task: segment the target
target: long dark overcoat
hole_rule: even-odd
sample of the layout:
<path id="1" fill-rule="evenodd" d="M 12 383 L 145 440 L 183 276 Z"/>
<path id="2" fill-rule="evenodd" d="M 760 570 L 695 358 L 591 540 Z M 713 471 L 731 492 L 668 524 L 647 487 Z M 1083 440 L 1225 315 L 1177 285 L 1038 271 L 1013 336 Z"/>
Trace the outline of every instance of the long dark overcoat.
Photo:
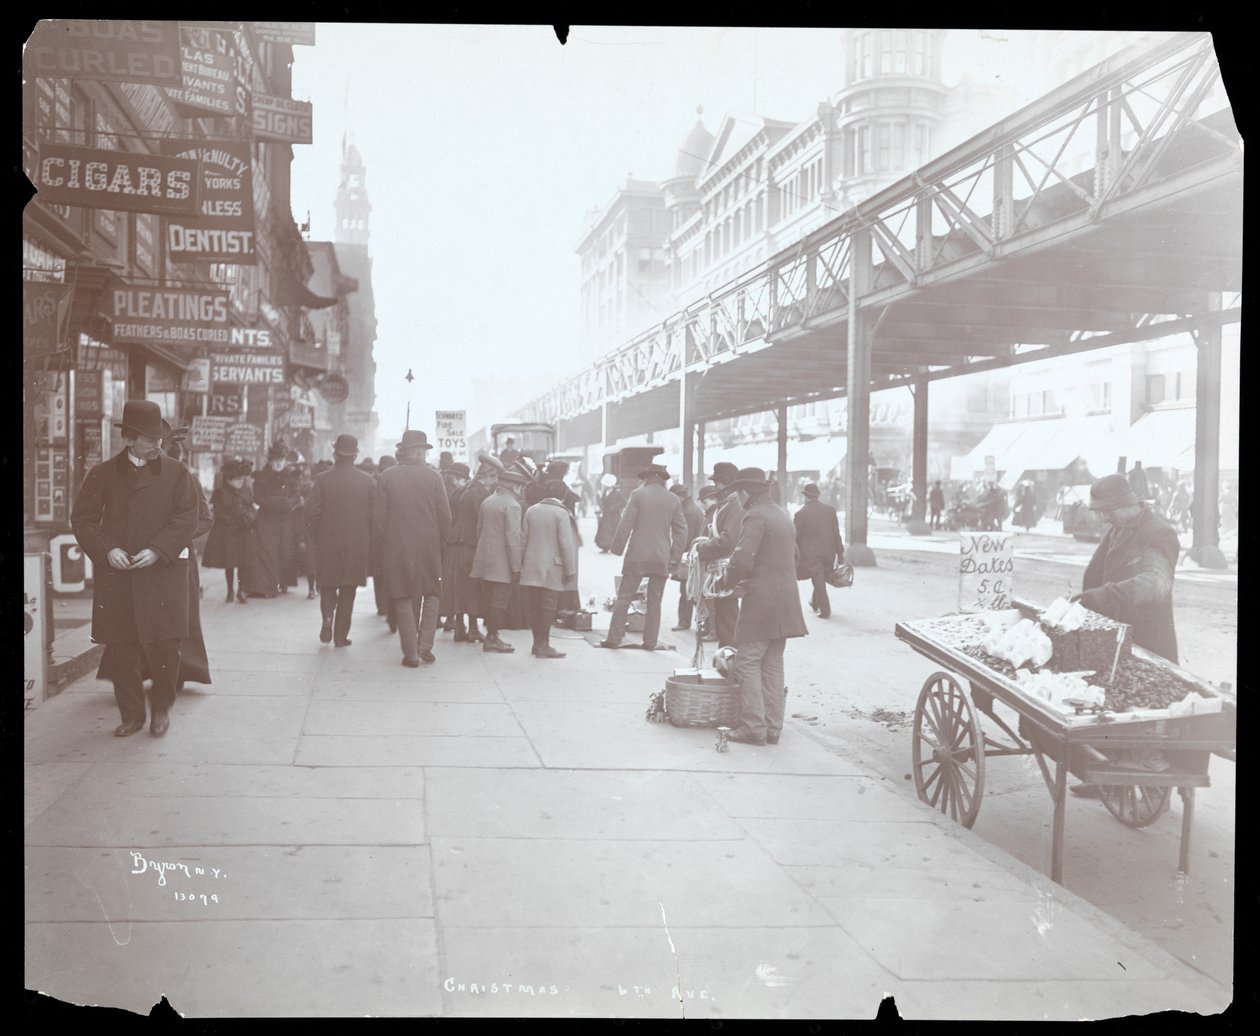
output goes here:
<path id="1" fill-rule="evenodd" d="M 670 575 L 680 560 L 687 545 L 687 528 L 680 499 L 660 482 L 648 482 L 632 491 L 622 514 L 611 549 L 613 553 L 624 556 L 622 574 L 627 576 Z"/>
<path id="2" fill-rule="evenodd" d="M 200 499 L 194 475 L 179 461 L 162 455 L 137 469 L 123 452 L 90 469 L 75 501 L 70 524 L 80 545 L 92 561 L 94 578 L 92 638 L 96 643 L 144 642 L 189 636 L 190 548 L 197 531 Z M 112 548 L 121 548 L 131 556 L 148 547 L 160 557 L 157 563 L 141 570 L 119 571 L 107 562 Z"/>
<path id="3" fill-rule="evenodd" d="M 237 490 L 225 482 L 214 490 L 211 499 L 214 521 L 205 545 L 202 562 L 205 567 L 220 568 L 240 568 L 246 564 L 247 552 L 247 541 L 255 521 L 255 508 L 250 488 L 246 484 Z"/>
<path id="4" fill-rule="evenodd" d="M 753 497 L 744 513 L 737 543 L 731 558 L 728 579 L 743 580 L 744 593 L 735 634 L 735 644 L 800 637 L 807 634 L 796 579 L 796 546 L 793 522 L 785 510 L 772 502 L 767 493 Z"/>
<path id="5" fill-rule="evenodd" d="M 373 501 L 376 494 L 375 478 L 355 467 L 351 459 L 336 463 L 316 478 L 305 505 L 306 533 L 313 540 L 316 565 L 316 580 L 321 589 L 345 586 L 364 586 L 370 573 L 373 529 Z"/>
<path id="6" fill-rule="evenodd" d="M 836 509 L 818 500 L 809 499 L 794 516 L 796 542 L 799 553 L 797 576 L 803 579 L 830 572 L 837 561 L 844 553 Z"/>
<path id="7" fill-rule="evenodd" d="M 1081 602 L 1087 608 L 1132 626 L 1133 639 L 1136 644 L 1179 664 L 1173 613 L 1173 576 L 1181 545 L 1174 528 L 1144 504 L 1142 512 L 1133 523 L 1119 530 L 1109 527 L 1098 546 L 1083 576 Z"/>
<path id="8" fill-rule="evenodd" d="M 602 550 L 611 550 L 612 545 L 626 500 L 625 495 L 621 489 L 614 486 L 606 491 L 600 500 L 600 511 L 594 543 Z"/>
<path id="9" fill-rule="evenodd" d="M 444 548 L 449 535 L 451 516 L 442 475 L 421 461 L 401 460 L 380 475 L 373 520 L 376 533 L 381 541 L 383 590 L 388 600 L 440 595 Z"/>

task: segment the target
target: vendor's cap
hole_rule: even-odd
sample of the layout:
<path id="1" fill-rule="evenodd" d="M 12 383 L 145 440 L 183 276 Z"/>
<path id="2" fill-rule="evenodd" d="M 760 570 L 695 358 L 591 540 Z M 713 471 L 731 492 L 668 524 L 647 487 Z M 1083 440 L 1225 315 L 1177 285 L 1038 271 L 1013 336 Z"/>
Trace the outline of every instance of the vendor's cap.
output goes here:
<path id="1" fill-rule="evenodd" d="M 115 427 L 121 428 L 124 433 L 137 434 L 156 439 L 162 438 L 169 427 L 162 418 L 158 404 L 147 400 L 126 401 L 124 405 L 122 420 L 115 423 Z"/>
<path id="2" fill-rule="evenodd" d="M 479 475 L 487 471 L 493 471 L 496 473 L 501 473 L 505 470 L 505 466 L 502 461 L 490 454 L 482 452 L 477 455 Z"/>
<path id="3" fill-rule="evenodd" d="M 731 484 L 731 488 L 737 490 L 755 491 L 761 489 L 768 489 L 770 481 L 763 468 L 749 467 L 743 469 L 739 469 L 734 480 Z"/>
<path id="4" fill-rule="evenodd" d="M 738 476 L 739 470 L 733 463 L 727 462 L 719 462 L 714 465 L 710 480 L 721 485 L 730 485 Z"/>
<path id="5" fill-rule="evenodd" d="M 814 483 L 807 483 L 801 488 L 802 495 L 812 499 L 816 499 L 820 497 L 821 493 L 819 487 Z"/>
<path id="6" fill-rule="evenodd" d="M 447 470 L 461 477 L 466 479 L 471 477 L 470 469 L 468 465 L 462 462 L 453 462 Z"/>
<path id="7" fill-rule="evenodd" d="M 657 464 L 650 464 L 639 472 L 637 477 L 644 479 L 656 477 L 666 481 L 670 477 L 668 470 L 665 466 Z"/>
<path id="8" fill-rule="evenodd" d="M 400 450 L 408 448 L 420 448 L 426 450 L 432 448 L 432 444 L 428 442 L 426 433 L 420 430 L 409 430 L 405 431 L 401 440 L 396 445 L 396 449 Z"/>
<path id="9" fill-rule="evenodd" d="M 344 433 L 338 435 L 333 447 L 333 452 L 338 455 L 352 457 L 357 455 L 359 447 L 357 437 Z"/>
<path id="10" fill-rule="evenodd" d="M 1139 504 L 1140 502 L 1124 475 L 1112 474 L 1100 479 L 1091 486 L 1089 509 L 1097 511 L 1107 511 Z"/>

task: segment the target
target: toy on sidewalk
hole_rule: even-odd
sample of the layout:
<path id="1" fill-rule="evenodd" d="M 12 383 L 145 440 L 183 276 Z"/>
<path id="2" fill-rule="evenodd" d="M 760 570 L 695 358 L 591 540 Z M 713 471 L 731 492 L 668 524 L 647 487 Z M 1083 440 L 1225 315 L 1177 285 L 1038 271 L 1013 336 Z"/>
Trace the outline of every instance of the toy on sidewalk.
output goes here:
<path id="1" fill-rule="evenodd" d="M 718 735 L 718 739 L 715 745 L 716 752 L 729 752 L 729 743 L 727 739 L 727 735 L 733 728 L 725 726 L 719 726 L 717 729 Z"/>

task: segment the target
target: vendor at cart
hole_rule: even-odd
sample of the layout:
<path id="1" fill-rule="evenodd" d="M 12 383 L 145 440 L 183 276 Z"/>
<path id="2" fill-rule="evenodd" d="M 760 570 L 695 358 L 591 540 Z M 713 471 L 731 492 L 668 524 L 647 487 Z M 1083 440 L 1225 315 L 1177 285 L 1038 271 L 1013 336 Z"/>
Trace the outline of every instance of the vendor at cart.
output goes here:
<path id="1" fill-rule="evenodd" d="M 1089 506 L 1108 526 L 1083 576 L 1083 592 L 1075 596 L 1086 608 L 1131 626 L 1133 641 L 1138 645 L 1179 665 L 1172 601 L 1173 577 L 1181 547 L 1175 530 L 1146 503 L 1139 500 L 1123 474 L 1110 474 L 1091 486 Z M 1074 793 L 1088 795 L 1095 791 L 1090 785 L 1073 786 Z"/>

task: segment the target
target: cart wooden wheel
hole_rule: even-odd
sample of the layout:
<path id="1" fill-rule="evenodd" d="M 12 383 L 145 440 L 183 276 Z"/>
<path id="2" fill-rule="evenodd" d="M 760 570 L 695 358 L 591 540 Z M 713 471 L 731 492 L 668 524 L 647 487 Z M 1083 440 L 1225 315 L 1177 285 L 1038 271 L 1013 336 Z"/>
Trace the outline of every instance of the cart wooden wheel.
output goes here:
<path id="1" fill-rule="evenodd" d="M 1099 789 L 1101 799 L 1108 810 L 1125 825 L 1134 828 L 1141 828 L 1149 825 L 1158 819 L 1168 807 L 1172 788 L 1166 787 L 1136 785 L 1101 785 Z"/>
<path id="2" fill-rule="evenodd" d="M 930 676 L 923 686 L 916 705 L 913 734 L 913 775 L 917 792 L 921 800 L 968 828 L 973 825 L 978 815 L 984 783 L 984 740 L 979 714 L 966 690 L 949 673 L 939 672 Z"/>

